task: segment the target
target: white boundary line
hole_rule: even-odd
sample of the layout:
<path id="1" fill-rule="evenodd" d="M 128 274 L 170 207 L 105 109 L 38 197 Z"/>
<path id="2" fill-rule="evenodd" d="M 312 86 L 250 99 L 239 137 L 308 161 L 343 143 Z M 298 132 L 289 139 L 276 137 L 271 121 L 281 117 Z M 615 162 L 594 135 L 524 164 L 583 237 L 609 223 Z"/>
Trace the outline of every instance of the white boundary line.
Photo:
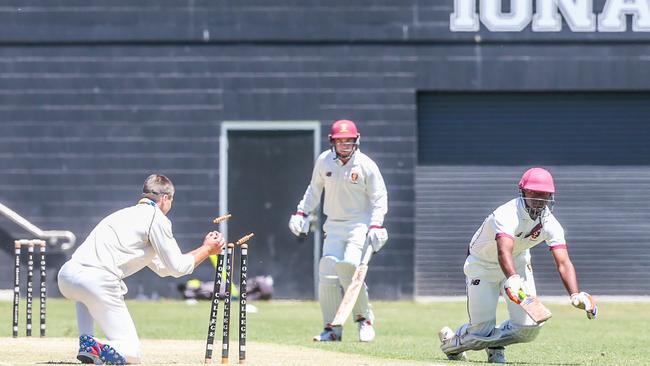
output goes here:
<path id="1" fill-rule="evenodd" d="M 313 132 L 313 162 L 321 154 L 321 127 L 320 122 L 316 121 L 224 121 L 221 125 L 219 156 L 219 199 L 220 215 L 224 215 L 228 213 L 228 194 L 228 132 L 231 130 L 273 131 L 284 130 L 305 130 Z M 320 254 L 321 234 L 319 229 L 314 232 L 313 264 L 314 290 L 315 297 L 318 293 L 318 263 L 320 259 Z M 226 238 L 228 237 L 227 220 L 219 224 L 219 229 Z"/>

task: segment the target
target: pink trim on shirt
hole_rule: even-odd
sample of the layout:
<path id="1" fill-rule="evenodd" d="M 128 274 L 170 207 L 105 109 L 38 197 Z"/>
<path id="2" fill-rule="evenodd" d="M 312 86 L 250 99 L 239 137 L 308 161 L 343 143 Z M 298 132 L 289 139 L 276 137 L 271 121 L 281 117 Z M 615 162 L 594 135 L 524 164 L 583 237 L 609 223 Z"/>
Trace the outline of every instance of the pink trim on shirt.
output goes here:
<path id="1" fill-rule="evenodd" d="M 567 249 L 567 245 L 565 244 L 559 244 L 551 246 L 549 248 L 550 251 L 560 249 Z"/>
<path id="2" fill-rule="evenodd" d="M 514 240 L 514 237 L 506 233 L 497 233 L 495 237 L 495 240 L 501 237 L 506 237 L 511 239 Z"/>

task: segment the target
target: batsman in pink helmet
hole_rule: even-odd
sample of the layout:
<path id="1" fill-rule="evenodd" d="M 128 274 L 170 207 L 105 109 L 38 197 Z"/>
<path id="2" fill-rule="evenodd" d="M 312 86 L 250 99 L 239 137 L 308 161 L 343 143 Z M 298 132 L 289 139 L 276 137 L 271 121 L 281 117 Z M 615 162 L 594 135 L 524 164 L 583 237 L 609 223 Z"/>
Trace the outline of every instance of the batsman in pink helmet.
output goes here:
<path id="1" fill-rule="evenodd" d="M 486 349 L 489 363 L 506 363 L 505 346 L 516 343 L 530 342 L 535 339 L 543 323 L 538 324 L 530 318 L 519 304 L 522 297 L 536 296 L 536 292 L 529 249 L 545 241 L 554 259 L 560 276 L 574 306 L 586 311 L 588 319 L 594 319 L 597 314 L 597 307 L 593 298 L 586 292 L 580 292 L 574 267 L 569 256 L 562 226 L 552 213 L 555 189 L 553 177 L 547 170 L 537 167 L 525 171 L 518 185 L 521 196 L 500 206 L 489 215 L 475 233 L 469 245 L 468 254 L 464 267 L 466 279 L 469 322 L 459 327 L 455 332 L 450 327 L 443 327 L 439 333 L 442 350 L 450 360 L 467 360 L 465 351 Z M 497 304 L 500 294 L 505 299 L 510 318 L 496 327 L 496 312 Z"/>
<path id="2" fill-rule="evenodd" d="M 388 235 L 383 225 L 384 217 L 387 212 L 387 193 L 383 178 L 375 162 L 359 150 L 360 135 L 354 122 L 347 120 L 339 120 L 332 125 L 329 137 L 332 149 L 323 152 L 316 160 L 310 183 L 289 222 L 289 228 L 296 236 L 305 235 L 309 232 L 309 214 L 316 210 L 320 203 L 323 191 L 325 193 L 323 209 L 327 219 L 323 227 L 325 234 L 322 256 L 319 262 L 319 280 L 318 299 L 322 310 L 324 330 L 313 338 L 314 341 L 341 341 L 343 327 L 331 325 L 342 299 L 343 290 L 350 285 L 354 273 L 361 260 L 363 250 L 366 244 L 371 245 L 374 252 L 379 251 L 387 241 Z M 369 342 L 375 338 L 374 315 L 369 304 L 367 288 L 364 284 L 351 313 L 358 325 L 360 342 Z"/>

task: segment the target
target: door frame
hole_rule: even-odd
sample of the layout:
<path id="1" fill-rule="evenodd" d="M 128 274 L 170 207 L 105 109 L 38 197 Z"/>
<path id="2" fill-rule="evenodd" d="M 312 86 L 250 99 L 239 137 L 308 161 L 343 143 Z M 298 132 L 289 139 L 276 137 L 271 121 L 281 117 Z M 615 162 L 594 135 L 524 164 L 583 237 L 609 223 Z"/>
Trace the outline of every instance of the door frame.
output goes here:
<path id="1" fill-rule="evenodd" d="M 321 126 L 319 121 L 224 121 L 221 125 L 219 156 L 219 201 L 220 215 L 228 214 L 228 163 L 229 131 L 239 131 L 243 130 L 252 131 L 278 131 L 287 130 L 312 131 L 313 135 L 313 160 L 315 161 L 321 152 Z M 318 292 L 318 267 L 320 258 L 321 232 L 319 227 L 314 233 L 313 261 L 314 293 L 317 298 Z M 219 224 L 219 229 L 227 239 L 228 231 L 228 222 L 224 221 Z"/>

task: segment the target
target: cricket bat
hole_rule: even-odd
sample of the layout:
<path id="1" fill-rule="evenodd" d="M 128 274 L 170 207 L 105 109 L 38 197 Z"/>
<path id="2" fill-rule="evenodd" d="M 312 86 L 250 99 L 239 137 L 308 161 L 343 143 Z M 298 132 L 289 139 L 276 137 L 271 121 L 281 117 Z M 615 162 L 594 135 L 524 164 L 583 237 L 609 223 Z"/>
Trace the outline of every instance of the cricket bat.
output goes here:
<path id="1" fill-rule="evenodd" d="M 549 309 L 542 304 L 538 297 L 530 296 L 522 300 L 520 304 L 519 304 L 530 317 L 538 324 L 544 322 L 552 317 L 552 314 Z"/>
<path id="2" fill-rule="evenodd" d="M 333 326 L 342 326 L 346 321 L 353 309 L 360 291 L 363 286 L 368 269 L 368 265 L 373 253 L 373 247 L 367 241 L 363 254 L 360 265 L 358 266 L 353 275 L 352 280 L 346 291 L 332 323 L 330 324 Z"/>

